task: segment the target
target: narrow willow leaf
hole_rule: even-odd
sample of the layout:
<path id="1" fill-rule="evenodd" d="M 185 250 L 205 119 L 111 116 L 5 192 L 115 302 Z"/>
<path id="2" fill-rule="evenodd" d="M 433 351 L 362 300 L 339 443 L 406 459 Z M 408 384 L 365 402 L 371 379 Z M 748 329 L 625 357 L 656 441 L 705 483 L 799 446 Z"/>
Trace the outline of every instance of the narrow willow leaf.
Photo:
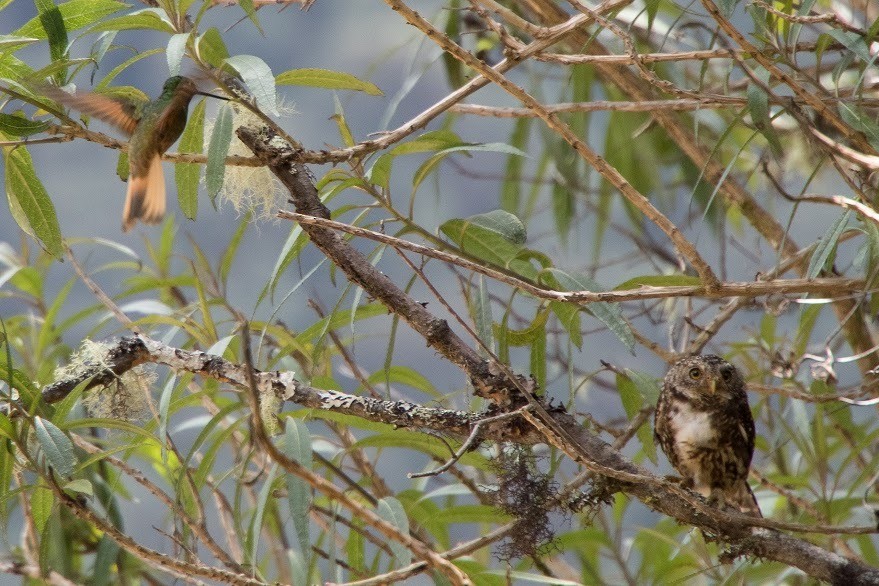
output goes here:
<path id="1" fill-rule="evenodd" d="M 285 478 L 291 515 L 299 543 L 299 551 L 306 557 L 310 551 L 309 514 L 312 498 L 310 485 L 300 477 L 287 473 Z M 304 423 L 292 418 L 288 418 L 285 427 L 283 446 L 285 455 L 298 462 L 307 469 L 312 470 L 312 442 L 310 434 Z"/>
<path id="2" fill-rule="evenodd" d="M 51 201 L 45 189 L 36 174 L 29 152 L 23 147 L 4 147 L 6 190 L 12 214 L 19 226 L 26 232 L 38 238 L 52 255 L 59 259 L 63 251 L 60 227 Z"/>
<path id="3" fill-rule="evenodd" d="M 503 183 L 501 187 L 500 205 L 502 209 L 514 214 L 520 214 L 522 182 L 522 172 L 524 164 L 524 158 L 511 153 L 507 160 Z M 526 149 L 531 124 L 529 118 L 523 117 L 516 120 L 509 142 L 512 147 L 522 151 Z"/>
<path id="4" fill-rule="evenodd" d="M 225 63 L 237 71 L 254 96 L 259 107 L 273 115 L 278 116 L 275 79 L 268 65 L 260 58 L 249 55 L 237 55 L 226 58 Z"/>
<path id="5" fill-rule="evenodd" d="M 37 416 L 34 419 L 34 429 L 37 440 L 43 450 L 50 465 L 59 475 L 66 476 L 72 472 L 76 464 L 72 441 L 56 426 L 50 421 Z"/>
<path id="6" fill-rule="evenodd" d="M 191 220 L 196 218 L 198 204 L 198 190 L 200 171 L 200 165 L 195 163 L 175 163 L 175 181 L 177 186 L 179 203 L 184 215 Z M 194 109 L 179 142 L 179 152 L 184 153 L 201 153 L 203 148 L 205 100 L 201 100 Z"/>
<path id="7" fill-rule="evenodd" d="M 846 226 L 852 211 L 846 211 L 841 215 L 820 239 L 811 257 L 807 271 L 806 278 L 812 279 L 818 276 L 825 266 L 828 260 L 833 253 L 839 238 Z"/>
<path id="8" fill-rule="evenodd" d="M 616 384 L 622 405 L 630 422 L 648 402 L 635 379 L 634 372 L 627 370 L 625 374 L 616 374 Z M 645 453 L 652 463 L 657 464 L 656 450 L 650 425 L 646 421 L 637 430 L 636 434 L 642 444 Z"/>
<path id="9" fill-rule="evenodd" d="M 128 8 L 128 4 L 115 0 L 69 0 L 58 5 L 66 30 L 72 31 L 93 23 L 106 16 L 122 9 Z M 39 17 L 34 17 L 14 33 L 16 36 L 48 39 L 46 32 L 40 22 Z"/>
<path id="10" fill-rule="evenodd" d="M 50 517 L 54 503 L 54 494 L 50 488 L 41 484 L 36 486 L 30 494 L 28 499 L 29 503 L 30 513 L 31 514 L 38 533 L 42 533 Z"/>
<path id="11" fill-rule="evenodd" d="M 373 83 L 361 80 L 350 74 L 331 70 L 310 68 L 292 69 L 279 74 L 276 78 L 277 85 L 296 85 L 338 90 L 347 90 L 362 91 L 370 95 L 380 96 L 384 93 Z"/>
<path id="12" fill-rule="evenodd" d="M 58 7 L 50 0 L 36 0 L 35 4 L 38 8 L 39 14 L 38 18 L 47 36 L 52 61 L 58 61 L 63 60 L 67 53 L 68 41 L 68 36 L 63 17 Z M 60 74 L 59 78 L 65 77 Z"/>
<path id="13" fill-rule="evenodd" d="M 272 465 L 266 478 L 259 492 L 253 517 L 248 530 L 248 539 L 250 547 L 249 556 L 249 560 L 251 564 L 255 564 L 258 559 L 259 540 L 266 508 L 270 500 L 272 500 L 272 485 L 278 471 L 278 465 Z"/>
<path id="14" fill-rule="evenodd" d="M 225 175 L 225 160 L 228 153 L 232 138 L 233 126 L 233 120 L 231 108 L 228 104 L 223 104 L 218 112 L 209 143 L 206 170 L 206 188 L 212 202 L 216 205 L 216 198 L 223 184 Z"/>
<path id="15" fill-rule="evenodd" d="M 35 37 L 27 37 L 15 35 L 0 35 L 0 50 L 13 52 L 17 49 L 40 40 Z"/>
<path id="16" fill-rule="evenodd" d="M 697 276 L 683 275 L 646 275 L 632 278 L 616 286 L 613 290 L 618 291 L 636 289 L 642 286 L 660 287 L 671 286 L 701 286 L 701 281 Z"/>
<path id="17" fill-rule="evenodd" d="M 185 51 L 190 35 L 189 33 L 174 34 L 169 40 L 166 49 L 166 57 L 170 74 L 172 76 L 179 75 L 181 66 Z"/>
<path id="18" fill-rule="evenodd" d="M 173 26 L 166 18 L 164 13 L 159 8 L 146 8 L 127 15 L 106 20 L 90 28 L 87 32 L 92 33 L 97 32 L 127 30 L 154 30 L 171 34 L 176 32 Z"/>
<path id="19" fill-rule="evenodd" d="M 767 93 L 759 83 L 749 83 L 747 89 L 747 101 L 750 114 L 753 122 L 756 127 L 766 139 L 776 157 L 781 156 L 782 152 L 781 144 L 772 126 L 770 115 L 769 97 Z M 770 77 L 769 72 L 764 69 L 756 69 L 755 76 L 764 84 L 768 84 Z"/>
<path id="20" fill-rule="evenodd" d="M 480 275 L 478 282 L 479 287 L 478 294 L 473 298 L 472 305 L 472 312 L 477 334 L 482 343 L 485 347 L 481 345 L 477 348 L 478 352 L 487 357 L 486 347 L 489 353 L 494 351 L 493 330 L 493 321 L 491 303 L 484 276 Z"/>
<path id="21" fill-rule="evenodd" d="M 403 534 L 409 535 L 409 521 L 401 503 L 395 497 L 385 497 L 379 501 L 376 512 L 380 518 L 394 526 Z M 411 560 L 411 553 L 409 549 L 402 544 L 395 540 L 389 540 L 388 544 L 392 551 L 399 565 L 404 566 L 409 564 Z"/>

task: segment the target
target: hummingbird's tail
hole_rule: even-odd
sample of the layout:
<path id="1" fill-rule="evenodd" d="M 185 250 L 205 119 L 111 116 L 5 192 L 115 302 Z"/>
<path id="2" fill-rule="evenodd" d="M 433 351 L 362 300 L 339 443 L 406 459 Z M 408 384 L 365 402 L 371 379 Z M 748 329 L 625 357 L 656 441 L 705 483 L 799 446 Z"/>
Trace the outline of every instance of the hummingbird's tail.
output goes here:
<path id="1" fill-rule="evenodd" d="M 148 224 L 154 224 L 160 222 L 164 215 L 166 207 L 166 195 L 165 184 L 160 155 L 156 154 L 150 161 L 148 173 L 144 176 L 129 176 L 127 194 L 123 214 L 122 230 L 127 233 L 139 219 Z"/>

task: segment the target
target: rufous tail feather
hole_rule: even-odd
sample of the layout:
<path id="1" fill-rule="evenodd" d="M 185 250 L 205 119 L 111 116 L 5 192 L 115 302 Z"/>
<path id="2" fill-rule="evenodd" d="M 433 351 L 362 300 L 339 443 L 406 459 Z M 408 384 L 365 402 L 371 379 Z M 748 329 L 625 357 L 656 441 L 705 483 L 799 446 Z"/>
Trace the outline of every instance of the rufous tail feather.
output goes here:
<path id="1" fill-rule="evenodd" d="M 166 207 L 166 194 L 164 178 L 161 162 L 161 157 L 157 154 L 151 160 L 147 175 L 138 177 L 130 176 L 128 182 L 127 194 L 123 214 L 122 230 L 127 233 L 139 219 L 148 224 L 154 224 L 160 222 L 164 215 Z"/>

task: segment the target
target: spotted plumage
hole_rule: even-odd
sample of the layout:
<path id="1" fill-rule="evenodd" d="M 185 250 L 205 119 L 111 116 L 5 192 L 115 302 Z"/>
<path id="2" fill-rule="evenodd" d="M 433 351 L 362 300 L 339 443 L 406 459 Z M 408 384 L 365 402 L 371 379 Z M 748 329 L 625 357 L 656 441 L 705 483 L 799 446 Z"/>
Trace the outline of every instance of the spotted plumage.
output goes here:
<path id="1" fill-rule="evenodd" d="M 720 507 L 731 506 L 749 515 L 762 516 L 756 500 L 747 482 L 747 478 L 755 442 L 755 425 L 749 408 L 743 377 L 732 364 L 715 355 L 687 357 L 674 364 L 665 377 L 656 409 L 654 437 L 656 442 L 667 455 L 672 465 L 682 477 L 685 486 L 698 492 Z"/>

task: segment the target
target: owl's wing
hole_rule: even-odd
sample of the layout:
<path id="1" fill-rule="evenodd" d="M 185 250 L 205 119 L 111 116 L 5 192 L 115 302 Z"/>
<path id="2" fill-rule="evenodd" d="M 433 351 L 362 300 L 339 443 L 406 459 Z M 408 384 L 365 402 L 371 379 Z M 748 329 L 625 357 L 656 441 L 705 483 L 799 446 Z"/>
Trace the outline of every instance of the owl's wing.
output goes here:
<path id="1" fill-rule="evenodd" d="M 740 432 L 744 441 L 734 443 L 737 454 L 746 465 L 746 471 L 750 464 L 755 447 L 755 437 L 756 433 L 754 420 L 748 402 L 746 393 L 743 388 L 741 393 L 736 393 L 735 399 L 736 405 L 735 405 L 738 424 Z"/>
<path id="2" fill-rule="evenodd" d="M 137 108 L 134 104 L 95 93 L 67 93 L 56 86 L 44 85 L 39 88 L 42 93 L 53 100 L 75 109 L 86 115 L 93 116 L 119 129 L 130 136 L 134 131 L 137 125 Z"/>

